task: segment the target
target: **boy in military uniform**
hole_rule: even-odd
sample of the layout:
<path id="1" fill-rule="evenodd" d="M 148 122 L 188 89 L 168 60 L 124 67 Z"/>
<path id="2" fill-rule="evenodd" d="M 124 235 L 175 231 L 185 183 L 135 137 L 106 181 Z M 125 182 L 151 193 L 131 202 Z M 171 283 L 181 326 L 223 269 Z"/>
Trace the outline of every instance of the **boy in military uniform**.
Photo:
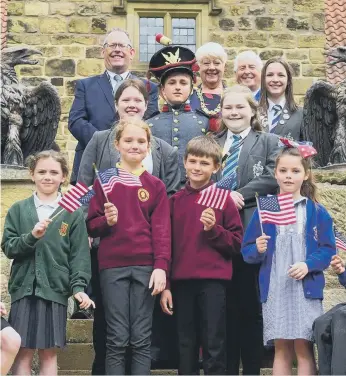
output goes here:
<path id="1" fill-rule="evenodd" d="M 179 165 L 181 172 L 181 185 L 185 185 L 186 177 L 183 160 L 187 143 L 194 137 L 206 134 L 208 131 L 208 118 L 199 110 L 193 111 L 190 106 L 189 102 L 189 98 L 193 90 L 193 83 L 195 79 L 194 72 L 197 68 L 195 56 L 193 52 L 187 48 L 177 45 L 169 45 L 156 52 L 151 59 L 149 65 L 149 75 L 154 75 L 159 82 L 160 95 L 166 101 L 160 113 L 147 120 L 154 136 L 162 139 L 178 150 L 179 158 Z"/>

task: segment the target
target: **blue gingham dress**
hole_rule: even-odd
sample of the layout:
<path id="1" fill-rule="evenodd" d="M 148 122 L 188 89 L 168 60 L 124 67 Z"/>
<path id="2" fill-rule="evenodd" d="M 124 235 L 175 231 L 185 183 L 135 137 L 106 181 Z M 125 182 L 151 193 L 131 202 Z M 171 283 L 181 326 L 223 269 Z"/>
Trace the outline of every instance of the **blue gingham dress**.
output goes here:
<path id="1" fill-rule="evenodd" d="M 276 248 L 273 256 L 268 297 L 267 302 L 262 304 L 263 310 L 264 332 L 264 344 L 267 345 L 269 341 L 276 339 L 301 339 L 312 340 L 312 325 L 315 319 L 323 313 L 322 302 L 320 299 L 305 299 L 302 281 L 298 281 L 288 276 L 288 271 L 291 265 L 297 262 L 304 262 L 306 258 L 305 225 L 306 223 L 306 198 L 302 198 L 294 203 L 297 217 L 297 223 L 292 225 L 280 226 L 276 226 L 277 235 L 276 242 Z"/>

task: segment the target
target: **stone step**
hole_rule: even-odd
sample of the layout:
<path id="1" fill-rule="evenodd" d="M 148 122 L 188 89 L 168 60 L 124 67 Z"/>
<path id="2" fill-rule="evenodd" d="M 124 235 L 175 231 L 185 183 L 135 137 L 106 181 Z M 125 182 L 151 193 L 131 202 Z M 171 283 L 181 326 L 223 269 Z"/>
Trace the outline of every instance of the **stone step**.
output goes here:
<path id="1" fill-rule="evenodd" d="M 57 359 L 60 372 L 61 374 L 68 370 L 84 370 L 90 372 L 92 364 L 94 357 L 93 345 L 90 343 L 68 343 L 64 349 L 58 349 Z"/>
<path id="2" fill-rule="evenodd" d="M 60 375 L 73 376 L 78 376 L 91 375 L 90 371 L 80 370 L 62 370 L 64 371 L 59 370 L 58 374 Z M 177 375 L 177 370 L 161 370 L 157 369 L 159 370 L 153 370 L 151 371 L 151 375 Z M 263 368 L 265 369 L 261 369 L 261 371 L 260 375 L 263 376 L 271 376 L 272 374 L 272 369 L 270 368 Z M 293 375 L 297 375 L 297 370 L 293 368 Z M 203 375 L 203 371 L 201 371 L 201 375 Z"/>
<path id="3" fill-rule="evenodd" d="M 74 320 L 68 319 L 67 322 L 67 330 L 66 334 L 68 343 L 92 343 L 93 341 L 92 329 L 93 327 L 93 320 Z"/>

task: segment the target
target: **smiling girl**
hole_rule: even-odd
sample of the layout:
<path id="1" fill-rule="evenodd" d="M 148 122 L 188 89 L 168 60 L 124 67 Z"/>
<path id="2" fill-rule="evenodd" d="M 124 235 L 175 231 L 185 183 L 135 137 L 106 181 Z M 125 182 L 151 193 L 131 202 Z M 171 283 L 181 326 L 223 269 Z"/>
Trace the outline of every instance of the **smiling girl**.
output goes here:
<path id="1" fill-rule="evenodd" d="M 251 264 L 260 264 L 260 292 L 263 309 L 264 331 L 264 344 L 274 340 L 275 346 L 275 355 L 273 369 L 273 375 L 287 375 L 292 374 L 292 366 L 295 356 L 298 362 L 298 375 L 316 375 L 316 369 L 313 352 L 312 337 L 312 325 L 315 319 L 322 314 L 322 305 L 324 282 L 323 270 L 327 268 L 336 248 L 332 219 L 324 207 L 316 202 L 316 187 L 313 181 L 310 158 L 301 156 L 299 149 L 292 147 L 285 147 L 280 153 L 276 161 L 275 174 L 281 193 L 292 193 L 297 220 L 295 224 L 282 226 L 271 224 L 263 224 L 263 234 L 260 225 L 258 211 L 255 212 L 245 234 L 242 251 L 245 261 Z"/>
<path id="2" fill-rule="evenodd" d="M 117 167 L 140 178 L 141 187 L 116 183 L 108 196 L 109 202 L 105 202 L 104 193 L 97 179 L 94 184 L 95 196 L 90 203 L 87 224 L 89 235 L 94 238 L 101 237 L 98 253 L 101 289 L 107 325 L 106 375 L 125 375 L 125 351 L 129 345 L 132 350 L 131 373 L 146 375 L 150 374 L 151 359 L 150 354 L 152 319 L 154 304 L 154 296 L 163 291 L 166 284 L 166 273 L 170 259 L 170 221 L 168 200 L 164 184 L 145 170 L 142 163 L 150 148 L 151 134 L 148 125 L 135 116 L 119 122 L 115 131 L 115 146 L 120 154 L 120 162 Z"/>
<path id="3" fill-rule="evenodd" d="M 261 89 L 260 108 L 262 124 L 266 131 L 272 133 L 279 135 L 286 138 L 293 139 L 298 141 L 302 139 L 303 109 L 296 104 L 293 94 L 293 71 L 291 66 L 284 60 L 280 58 L 272 58 L 267 61 L 262 70 L 261 81 Z"/>
<path id="4" fill-rule="evenodd" d="M 6 217 L 2 242 L 1 246 L 7 257 L 13 260 L 9 284 L 9 292 L 11 296 L 10 324 L 21 336 L 21 346 L 13 367 L 13 375 L 30 375 L 33 356 L 37 348 L 40 361 L 40 375 L 57 375 L 57 348 L 63 348 L 66 342 L 67 301 L 69 296 L 73 294 L 82 309 L 94 304 L 84 292 L 90 278 L 90 258 L 87 234 L 83 213 L 80 209 L 71 214 L 65 211 L 52 221 L 49 217 L 55 214 L 59 209 L 58 203 L 61 198 L 59 190 L 61 184 L 66 180 L 68 173 L 67 161 L 61 154 L 54 151 L 43 151 L 34 156 L 29 157 L 27 161 L 32 180 L 35 184 L 35 194 L 29 198 L 15 203 L 9 210 Z"/>
<path id="5" fill-rule="evenodd" d="M 222 119 L 221 126 L 221 131 L 215 138 L 223 150 L 223 158 L 222 175 L 226 176 L 236 173 L 236 180 L 231 195 L 238 209 L 244 229 L 246 228 L 256 206 L 256 193 L 264 195 L 276 192 L 277 184 L 274 175 L 275 158 L 278 151 L 278 140 L 277 136 L 262 132 L 258 117 L 257 106 L 250 89 L 244 86 L 236 85 L 226 90 L 221 102 Z M 232 257 L 234 272 L 231 287 L 227 290 L 228 310 L 228 363 L 228 374 L 239 374 L 239 353 L 241 353 L 244 374 L 259 374 L 262 355 L 262 330 L 261 307 L 259 301 L 257 276 L 259 267 L 246 264 L 241 255 Z M 245 341 L 244 338 L 251 338 L 251 341 Z"/>

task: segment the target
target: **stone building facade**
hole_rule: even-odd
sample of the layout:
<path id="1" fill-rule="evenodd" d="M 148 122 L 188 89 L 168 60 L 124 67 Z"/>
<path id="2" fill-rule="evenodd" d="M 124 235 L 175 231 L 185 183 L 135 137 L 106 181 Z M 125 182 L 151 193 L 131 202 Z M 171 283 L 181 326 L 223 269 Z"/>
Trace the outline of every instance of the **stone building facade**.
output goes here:
<path id="1" fill-rule="evenodd" d="M 325 77 L 325 58 L 323 54 L 325 43 L 325 21 L 324 0 L 288 0 L 284 2 L 280 0 L 180 0 L 160 2 L 156 0 L 150 2 L 127 0 L 72 0 L 68 1 L 48 0 L 36 1 L 10 0 L 8 4 L 8 31 L 7 42 L 9 46 L 24 44 L 37 48 L 43 52 L 38 65 L 18 67 L 18 74 L 26 82 L 35 84 L 41 80 L 50 80 L 58 89 L 62 103 L 62 114 L 57 140 L 61 147 L 68 152 L 70 162 L 72 162 L 76 142 L 70 134 L 67 128 L 68 113 L 73 100 L 74 80 L 103 72 L 104 68 L 100 53 L 103 36 L 110 28 L 119 27 L 127 29 L 131 36 L 135 47 L 139 47 L 139 16 L 151 17 L 162 15 L 166 26 L 170 16 L 189 17 L 196 17 L 196 47 L 208 41 L 220 42 L 227 50 L 229 58 L 226 74 L 227 83 L 232 83 L 233 73 L 233 59 L 238 52 L 245 49 L 252 49 L 260 54 L 263 60 L 276 56 L 284 56 L 294 67 L 294 86 L 295 94 L 301 102 L 307 89 L 316 79 Z M 134 62 L 134 70 L 144 75 L 147 65 L 139 62 L 138 57 Z M 171 29 L 164 32 L 170 37 Z"/>

